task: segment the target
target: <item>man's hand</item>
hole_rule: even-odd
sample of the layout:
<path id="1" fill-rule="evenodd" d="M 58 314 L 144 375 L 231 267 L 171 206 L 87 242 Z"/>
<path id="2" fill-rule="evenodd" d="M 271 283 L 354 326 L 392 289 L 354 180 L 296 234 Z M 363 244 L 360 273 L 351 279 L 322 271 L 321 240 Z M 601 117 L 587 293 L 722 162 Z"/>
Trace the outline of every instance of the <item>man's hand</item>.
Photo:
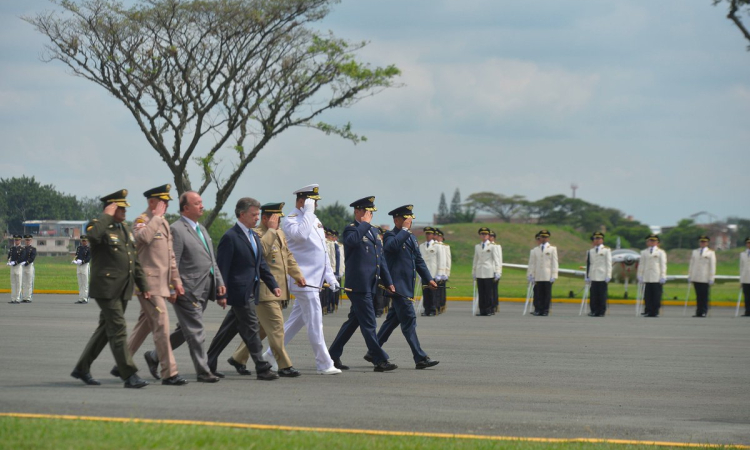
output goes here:
<path id="1" fill-rule="evenodd" d="M 709 285 L 713 285 L 714 284 L 714 280 L 709 280 Z"/>
<path id="2" fill-rule="evenodd" d="M 225 296 L 226 294 L 226 286 L 219 286 L 217 290 L 217 294 L 220 296 Z"/>
<path id="3" fill-rule="evenodd" d="M 166 212 L 167 208 L 167 203 L 163 201 L 159 201 L 156 206 L 154 210 L 151 211 L 154 216 L 163 217 Z"/>
<path id="4" fill-rule="evenodd" d="M 267 224 L 269 229 L 278 229 L 279 225 L 280 217 L 280 215 L 276 213 L 273 213 L 269 219 Z"/>
<path id="5" fill-rule="evenodd" d="M 555 277 L 551 277 L 550 279 L 550 283 L 554 283 L 556 280 L 556 278 Z"/>
<path id="6" fill-rule="evenodd" d="M 365 211 L 363 216 L 362 217 L 362 221 L 364 222 L 371 223 L 373 215 L 372 211 Z"/>
<path id="7" fill-rule="evenodd" d="M 307 198 L 304 203 L 304 212 L 308 213 L 314 213 L 315 211 L 315 200 L 310 198 Z"/>
<path id="8" fill-rule="evenodd" d="M 295 281 L 295 284 L 300 287 L 305 287 L 306 285 L 306 280 L 303 278 L 305 277 L 301 277 Z"/>
<path id="9" fill-rule="evenodd" d="M 637 279 L 638 283 L 643 283 L 643 277 L 641 276 L 637 276 Z"/>
<path id="10" fill-rule="evenodd" d="M 500 280 L 501 276 L 501 274 L 499 273 L 494 273 L 494 281 L 496 281 L 496 282 Z"/>
<path id="11" fill-rule="evenodd" d="M 222 309 L 226 309 L 227 301 L 225 298 L 223 299 L 217 299 L 216 302 L 218 305 L 222 307 Z"/>
<path id="12" fill-rule="evenodd" d="M 402 226 L 403 229 L 410 229 L 412 225 L 412 218 L 405 218 L 403 223 Z"/>
<path id="13" fill-rule="evenodd" d="M 607 277 L 605 280 L 606 283 L 609 283 L 611 281 L 611 277 Z"/>
<path id="14" fill-rule="evenodd" d="M 529 283 L 533 283 L 534 281 L 534 277 L 533 275 L 529 275 L 528 274 L 527 279 Z"/>
<path id="15" fill-rule="evenodd" d="M 118 207 L 119 206 L 115 203 L 110 203 L 103 209 L 104 214 L 111 216 L 114 216 L 115 213 Z"/>
<path id="16" fill-rule="evenodd" d="M 281 289 L 279 288 L 277 288 L 273 290 L 273 292 L 275 297 L 280 297 L 281 295 Z"/>
<path id="17" fill-rule="evenodd" d="M 10 262 L 9 263 L 10 266 L 15 266 L 16 264 L 16 262 L 14 261 L 12 261 Z"/>
<path id="18" fill-rule="evenodd" d="M 181 285 L 179 285 L 175 287 L 175 291 L 178 296 L 184 296 L 185 292 L 184 287 Z"/>
<path id="19" fill-rule="evenodd" d="M 666 283 L 666 278 L 660 278 L 659 283 L 663 285 L 664 284 Z"/>
<path id="20" fill-rule="evenodd" d="M 388 288 L 391 293 L 396 293 L 396 290 L 394 285 L 390 285 Z"/>
<path id="21" fill-rule="evenodd" d="M 177 299 L 177 293 L 170 295 L 167 299 L 171 304 L 175 304 Z"/>
<path id="22" fill-rule="evenodd" d="M 587 276 L 586 278 L 585 276 L 585 284 L 589 285 L 591 283 L 591 279 Z"/>
<path id="23" fill-rule="evenodd" d="M 22 261 L 20 265 L 22 266 L 26 266 L 27 264 L 27 263 L 25 260 L 23 263 Z"/>
<path id="24" fill-rule="evenodd" d="M 434 290 L 438 288 L 438 286 L 434 279 L 432 281 L 431 279 L 429 283 L 428 284 L 429 288 Z"/>
<path id="25" fill-rule="evenodd" d="M 150 293 L 147 291 L 143 292 L 142 293 L 142 294 L 146 300 L 150 299 L 151 297 Z"/>

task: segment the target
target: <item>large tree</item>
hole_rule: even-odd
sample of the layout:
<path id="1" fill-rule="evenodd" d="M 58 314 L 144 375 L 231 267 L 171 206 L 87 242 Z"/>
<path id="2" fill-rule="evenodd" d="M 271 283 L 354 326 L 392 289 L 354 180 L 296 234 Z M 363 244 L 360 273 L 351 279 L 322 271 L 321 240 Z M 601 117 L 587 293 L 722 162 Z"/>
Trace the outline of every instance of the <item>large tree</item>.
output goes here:
<path id="1" fill-rule="evenodd" d="M 490 192 L 480 192 L 469 195 L 466 202 L 467 206 L 475 210 L 486 211 L 491 213 L 498 217 L 503 222 L 510 222 L 515 217 L 529 204 L 525 197 L 519 195 L 507 196 Z"/>
<path id="2" fill-rule="evenodd" d="M 18 178 L 0 179 L 0 215 L 10 234 L 23 232 L 23 222 L 27 220 L 80 220 L 84 219 L 81 212 L 80 205 L 75 196 L 61 193 L 51 184 L 42 185 L 33 177 L 22 176 Z"/>
<path id="3" fill-rule="evenodd" d="M 750 33 L 741 18 L 740 14 L 750 15 L 750 0 L 713 0 L 713 4 L 715 5 L 726 2 L 729 6 L 729 11 L 727 15 L 727 18 L 732 21 L 746 39 L 750 42 Z M 748 46 L 748 50 L 750 50 L 750 43 Z"/>
<path id="4" fill-rule="evenodd" d="M 192 189 L 202 193 L 213 183 L 217 190 L 214 208 L 204 222 L 208 227 L 218 215 L 246 167 L 273 138 L 294 126 L 312 127 L 328 134 L 336 134 L 355 143 L 366 139 L 352 132 L 350 124 L 337 126 L 320 121 L 319 115 L 330 109 L 349 106 L 394 84 L 394 79 L 400 72 L 395 66 L 373 67 L 356 60 L 355 54 L 365 46 L 365 42 L 352 43 L 314 30 L 312 24 L 326 17 L 334 0 L 138 0 L 133 7 L 125 7 L 116 0 L 58 0 L 61 9 L 23 18 L 50 39 L 43 59 L 65 63 L 76 74 L 104 88 L 128 109 L 148 142 L 172 172 L 178 194 Z M 203 181 L 194 187 L 187 170 L 191 162 L 198 165 Z"/>

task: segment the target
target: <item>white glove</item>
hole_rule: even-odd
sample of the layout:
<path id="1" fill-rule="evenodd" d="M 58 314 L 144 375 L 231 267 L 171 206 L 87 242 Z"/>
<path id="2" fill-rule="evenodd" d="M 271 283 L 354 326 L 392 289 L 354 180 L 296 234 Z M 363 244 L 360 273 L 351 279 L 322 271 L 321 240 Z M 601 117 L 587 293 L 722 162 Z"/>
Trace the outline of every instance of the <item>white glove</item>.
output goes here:
<path id="1" fill-rule="evenodd" d="M 304 203 L 304 212 L 307 213 L 314 213 L 315 211 L 315 200 L 313 199 L 307 198 Z"/>
<path id="2" fill-rule="evenodd" d="M 714 284 L 714 280 L 710 280 L 709 283 L 709 285 L 713 285 Z"/>
<path id="3" fill-rule="evenodd" d="M 22 266 L 26 266 L 27 264 L 27 262 L 25 261 L 20 264 Z"/>
<path id="4" fill-rule="evenodd" d="M 533 275 L 529 275 L 528 274 L 527 279 L 529 283 L 533 283 L 534 281 L 534 277 Z"/>
<path id="5" fill-rule="evenodd" d="M 664 284 L 666 283 L 666 278 L 661 278 L 659 281 L 659 283 L 663 285 Z"/>
<path id="6" fill-rule="evenodd" d="M 555 277 L 551 277 L 550 279 L 550 283 L 554 283 L 556 279 Z"/>
<path id="7" fill-rule="evenodd" d="M 494 276 L 494 281 L 499 281 L 501 277 L 501 274 L 499 273 L 495 273 Z"/>
<path id="8" fill-rule="evenodd" d="M 590 284 L 591 283 L 591 279 L 589 277 L 585 277 L 585 282 L 586 284 Z"/>
<path id="9" fill-rule="evenodd" d="M 10 266 L 15 266 L 16 264 L 16 262 L 14 261 L 12 261 L 10 262 L 9 263 Z"/>
<path id="10" fill-rule="evenodd" d="M 336 292 L 340 290 L 340 286 L 339 283 L 335 282 L 335 283 L 329 284 L 329 290 L 330 288 L 332 292 Z"/>
<path id="11" fill-rule="evenodd" d="M 687 283 L 690 284 L 691 282 L 690 278 L 688 277 L 687 279 Z"/>
<path id="12" fill-rule="evenodd" d="M 641 276 L 637 276 L 637 279 L 638 283 L 643 283 L 643 277 Z"/>
<path id="13" fill-rule="evenodd" d="M 6 264 L 7 266 L 11 266 L 10 262 L 7 262 Z"/>
<path id="14" fill-rule="evenodd" d="M 608 276 L 605 280 L 606 283 L 609 283 L 611 280 L 610 276 L 609 278 Z"/>
<path id="15" fill-rule="evenodd" d="M 78 259 L 73 262 L 77 263 L 75 264 L 80 266 L 83 263 L 82 260 L 78 260 Z"/>

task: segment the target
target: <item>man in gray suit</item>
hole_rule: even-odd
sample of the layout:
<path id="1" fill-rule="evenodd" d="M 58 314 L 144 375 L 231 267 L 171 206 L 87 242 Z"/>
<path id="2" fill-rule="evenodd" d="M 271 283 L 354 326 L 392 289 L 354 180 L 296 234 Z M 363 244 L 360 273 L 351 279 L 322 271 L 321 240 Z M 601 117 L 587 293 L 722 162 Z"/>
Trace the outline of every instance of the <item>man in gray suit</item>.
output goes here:
<path id="1" fill-rule="evenodd" d="M 170 342 L 173 350 L 187 341 L 197 374 L 197 380 L 201 382 L 218 382 L 219 378 L 209 370 L 206 352 L 203 347 L 205 336 L 203 321 L 203 313 L 209 300 L 216 301 L 222 308 L 226 307 L 226 289 L 216 261 L 211 239 L 206 228 L 197 222 L 204 210 L 201 197 L 197 192 L 187 191 L 180 196 L 179 201 L 181 218 L 171 225 L 174 255 L 185 293 L 179 296 L 173 305 L 179 323 L 176 329 L 170 336 Z M 154 349 L 147 360 L 158 361 L 158 356 Z"/>

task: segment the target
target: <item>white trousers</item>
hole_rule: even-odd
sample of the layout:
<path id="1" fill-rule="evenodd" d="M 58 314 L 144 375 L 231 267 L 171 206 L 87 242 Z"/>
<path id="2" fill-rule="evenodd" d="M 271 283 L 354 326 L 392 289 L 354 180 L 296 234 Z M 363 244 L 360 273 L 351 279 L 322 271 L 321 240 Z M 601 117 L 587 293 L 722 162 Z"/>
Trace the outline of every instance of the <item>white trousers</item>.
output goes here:
<path id="1" fill-rule="evenodd" d="M 322 312 L 319 297 L 319 292 L 311 291 L 304 291 L 302 292 L 294 292 L 296 299 L 289 317 L 284 325 L 284 344 L 287 345 L 302 328 L 303 326 L 307 326 L 307 333 L 316 361 L 316 366 L 317 370 L 326 370 L 333 367 L 333 361 L 329 354 L 323 333 Z M 271 349 L 269 348 L 266 353 L 265 359 L 270 361 Z"/>
<path id="2" fill-rule="evenodd" d="M 11 288 L 11 301 L 20 302 L 20 297 L 22 285 L 22 267 L 19 263 L 14 266 L 10 266 Z"/>
<path id="3" fill-rule="evenodd" d="M 88 300 L 89 284 L 89 263 L 83 263 L 77 267 L 77 276 L 79 291 L 79 300 Z"/>
<path id="4" fill-rule="evenodd" d="M 22 278 L 22 296 L 23 300 L 32 300 L 35 271 L 33 263 L 22 267 L 23 274 Z"/>

